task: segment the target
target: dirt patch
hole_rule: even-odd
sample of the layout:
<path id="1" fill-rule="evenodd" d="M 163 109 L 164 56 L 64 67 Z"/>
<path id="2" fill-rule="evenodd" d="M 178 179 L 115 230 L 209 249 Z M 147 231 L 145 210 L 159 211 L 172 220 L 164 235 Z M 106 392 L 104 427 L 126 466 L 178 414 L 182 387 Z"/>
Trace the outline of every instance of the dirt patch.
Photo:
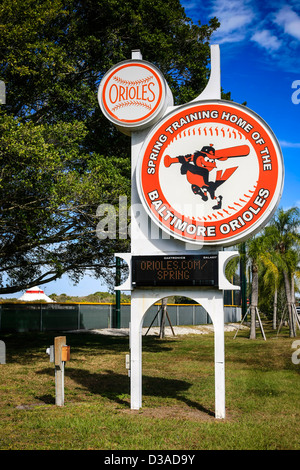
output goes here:
<path id="1" fill-rule="evenodd" d="M 20 410 L 24 410 L 26 411 L 31 410 L 37 407 L 41 407 L 46 405 L 44 404 L 39 403 L 37 404 L 25 404 L 16 406 L 16 409 Z"/>
<path id="2" fill-rule="evenodd" d="M 134 416 L 139 415 L 146 417 L 157 419 L 173 419 L 178 420 L 201 421 L 214 421 L 215 419 L 214 413 L 210 411 L 203 410 L 192 408 L 185 406 L 173 405 L 175 406 L 162 406 L 155 408 L 142 408 L 139 410 L 122 409 L 121 412 L 130 415 Z"/>
<path id="3" fill-rule="evenodd" d="M 208 334 L 214 331 L 214 325 L 198 325 L 196 326 L 173 326 L 173 330 L 169 326 L 165 326 L 165 336 L 173 336 L 173 331 L 174 331 L 176 337 L 177 336 L 191 334 Z M 112 329 L 114 328 L 108 328 L 106 329 L 80 330 L 73 331 L 75 332 L 81 333 L 85 332 L 93 334 L 107 335 L 114 336 L 129 336 L 129 328 Z M 225 332 L 232 331 L 236 331 L 240 326 L 240 329 L 250 329 L 246 326 L 242 325 L 241 327 L 239 323 L 229 323 L 224 325 Z M 144 336 L 147 332 L 147 336 L 159 336 L 160 332 L 160 327 L 152 327 L 148 332 L 148 328 L 143 328 L 142 333 Z"/>

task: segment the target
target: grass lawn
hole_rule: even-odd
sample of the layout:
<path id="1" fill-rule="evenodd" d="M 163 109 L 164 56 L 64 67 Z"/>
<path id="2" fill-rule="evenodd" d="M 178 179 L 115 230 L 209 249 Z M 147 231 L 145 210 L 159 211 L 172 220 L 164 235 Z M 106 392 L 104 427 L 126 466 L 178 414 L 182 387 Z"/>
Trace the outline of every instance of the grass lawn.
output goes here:
<path id="1" fill-rule="evenodd" d="M 278 338 L 272 330 L 266 331 L 267 342 L 260 337 L 253 341 L 248 339 L 248 332 L 240 331 L 235 340 L 233 332 L 225 334 L 226 406 L 226 420 L 214 419 L 214 334 L 169 337 L 161 340 L 157 337 L 143 337 L 143 408 L 138 411 L 130 410 L 130 386 L 125 363 L 125 356 L 128 352 L 128 337 L 110 337 L 83 333 L 79 334 L 66 333 L 67 343 L 71 348 L 71 359 L 65 366 L 65 407 L 55 406 L 55 388 L 54 367 L 45 351 L 61 333 L 24 333 L 0 334 L 0 339 L 6 343 L 7 363 L 0 366 L 0 450 L 239 450 L 298 450 L 300 446 L 299 424 L 300 420 L 300 393 L 299 380 L 300 364 L 292 363 L 292 339 L 288 337 L 288 332 L 283 329 Z"/>

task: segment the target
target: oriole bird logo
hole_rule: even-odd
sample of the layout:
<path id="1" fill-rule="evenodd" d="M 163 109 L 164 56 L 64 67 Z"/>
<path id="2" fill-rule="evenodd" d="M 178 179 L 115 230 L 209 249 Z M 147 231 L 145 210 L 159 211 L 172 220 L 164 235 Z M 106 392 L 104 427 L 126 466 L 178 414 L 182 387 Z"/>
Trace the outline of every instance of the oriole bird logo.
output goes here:
<path id="1" fill-rule="evenodd" d="M 186 175 L 187 181 L 191 184 L 191 188 L 194 194 L 200 196 L 203 201 L 208 201 L 208 194 L 211 199 L 217 201 L 212 209 L 221 209 L 222 205 L 222 195 L 216 195 L 217 188 L 227 181 L 231 177 L 238 167 L 238 166 L 231 167 L 224 170 L 217 170 L 215 181 L 210 181 L 209 174 L 213 169 L 217 168 L 217 161 L 225 161 L 229 158 L 240 157 L 246 157 L 250 151 L 249 145 L 242 145 L 234 147 L 216 150 L 211 143 L 209 146 L 203 146 L 200 152 L 198 149 L 194 154 L 180 155 L 173 158 L 168 155 L 165 156 L 164 163 L 165 167 L 169 167 L 175 163 L 181 164 L 181 174 Z"/>

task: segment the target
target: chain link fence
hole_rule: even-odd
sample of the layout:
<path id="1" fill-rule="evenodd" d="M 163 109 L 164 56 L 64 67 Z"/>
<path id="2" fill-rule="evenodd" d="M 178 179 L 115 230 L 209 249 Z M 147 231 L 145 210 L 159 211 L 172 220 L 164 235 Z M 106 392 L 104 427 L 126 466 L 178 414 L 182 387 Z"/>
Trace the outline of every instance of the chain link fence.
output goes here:
<path id="1" fill-rule="evenodd" d="M 5 303 L 0 304 L 0 331 L 4 332 L 49 331 L 56 331 L 79 330 L 112 328 L 116 328 L 116 310 L 114 304 L 53 303 L 49 304 L 45 303 Z M 198 304 L 168 304 L 167 309 L 170 320 L 173 326 L 194 325 L 208 324 L 211 323 L 210 317 L 204 308 Z M 241 321 L 241 308 L 238 306 L 230 305 L 224 307 L 225 313 L 225 323 Z M 121 304 L 120 324 L 120 328 L 128 328 L 130 320 L 130 304 Z M 144 318 L 143 327 L 149 327 L 156 315 L 161 304 L 154 304 L 147 312 Z M 156 318 L 153 326 L 160 326 L 160 312 Z"/>

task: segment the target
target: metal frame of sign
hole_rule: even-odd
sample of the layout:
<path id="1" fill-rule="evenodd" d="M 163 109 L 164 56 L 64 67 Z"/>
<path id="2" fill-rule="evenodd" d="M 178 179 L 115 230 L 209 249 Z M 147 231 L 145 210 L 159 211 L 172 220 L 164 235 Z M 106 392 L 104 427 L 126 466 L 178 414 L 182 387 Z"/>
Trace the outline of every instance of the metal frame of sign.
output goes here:
<path id="1" fill-rule="evenodd" d="M 131 290 L 130 339 L 130 409 L 139 410 L 142 405 L 142 330 L 144 315 L 151 305 L 163 298 L 175 295 L 189 297 L 203 306 L 209 314 L 214 326 L 215 396 L 215 418 L 225 419 L 225 367 L 223 290 L 239 290 L 239 286 L 232 285 L 226 278 L 225 269 L 228 260 L 238 255 L 237 251 L 223 250 L 227 246 L 232 246 L 257 232 L 269 219 L 275 211 L 282 192 L 284 172 L 280 148 L 276 138 L 267 124 L 253 112 L 238 104 L 221 100 L 220 65 L 220 52 L 218 44 L 211 48 L 211 73 L 207 86 L 195 100 L 183 106 L 174 106 L 168 86 L 159 112 L 147 117 L 142 124 L 133 102 L 129 107 L 135 117 L 116 119 L 103 108 L 103 88 L 108 80 L 124 63 L 118 64 L 106 74 L 100 84 L 98 95 L 100 106 L 107 118 L 111 120 L 121 132 L 131 135 L 131 253 L 115 253 L 116 257 L 122 258 L 128 263 L 129 273 L 126 282 L 114 290 Z M 190 285 L 176 285 L 171 281 L 170 272 L 166 275 L 168 285 L 158 285 L 156 267 L 149 273 L 137 273 L 137 261 L 155 260 L 159 263 L 171 258 L 200 259 L 202 255 L 212 256 L 215 271 L 206 281 L 218 282 L 212 286 L 195 286 L 193 281 L 200 283 L 202 277 L 194 270 L 189 270 L 195 278 Z M 126 62 L 129 71 L 137 62 L 147 64 L 139 51 L 134 50 L 131 61 Z M 132 85 L 138 78 L 133 77 L 120 77 Z M 123 89 L 121 99 L 127 96 Z"/>

